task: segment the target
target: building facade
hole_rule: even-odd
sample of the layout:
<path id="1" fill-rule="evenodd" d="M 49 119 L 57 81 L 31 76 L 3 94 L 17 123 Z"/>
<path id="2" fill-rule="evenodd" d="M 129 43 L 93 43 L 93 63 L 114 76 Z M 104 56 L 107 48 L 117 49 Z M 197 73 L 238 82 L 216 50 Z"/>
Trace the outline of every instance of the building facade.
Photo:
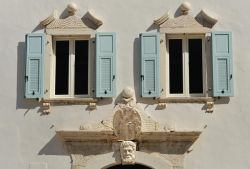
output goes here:
<path id="1" fill-rule="evenodd" d="M 199 1 L 191 0 L 187 2 L 165 0 L 145 1 L 141 0 L 131 1 L 112 0 L 100 1 L 81 0 L 69 1 L 45 1 L 38 2 L 26 0 L 3 2 L 1 13 L 1 49 L 2 57 L 0 74 L 2 78 L 1 90 L 0 149 L 1 168 L 40 169 L 107 169 L 123 168 L 186 169 L 198 168 L 202 169 L 217 168 L 229 169 L 234 168 L 249 168 L 249 139 L 250 116 L 248 112 L 250 95 L 247 91 L 250 81 L 248 77 L 250 59 L 247 54 L 250 38 L 247 33 L 250 26 L 247 16 L 248 2 L 242 1 Z"/>

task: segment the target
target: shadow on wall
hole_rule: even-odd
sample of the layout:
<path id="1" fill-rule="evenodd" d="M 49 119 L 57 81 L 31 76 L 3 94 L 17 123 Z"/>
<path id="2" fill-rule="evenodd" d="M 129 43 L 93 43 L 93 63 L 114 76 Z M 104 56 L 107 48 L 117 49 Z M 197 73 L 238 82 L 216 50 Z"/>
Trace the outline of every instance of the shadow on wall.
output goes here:
<path id="1" fill-rule="evenodd" d="M 182 14 L 181 5 L 180 5 L 175 12 L 174 15 L 175 18 L 181 16 Z"/>
<path id="2" fill-rule="evenodd" d="M 42 30 L 44 28 L 43 25 L 39 24 L 32 30 L 32 33 L 34 33 L 34 32 Z"/>
<path id="3" fill-rule="evenodd" d="M 17 51 L 17 74 L 16 95 L 17 93 L 16 100 L 16 109 L 27 109 L 24 115 L 31 109 L 33 109 L 37 107 L 41 107 L 41 103 L 34 99 L 26 99 L 24 98 L 25 88 L 25 52 L 26 46 L 25 42 L 18 42 Z"/>
<path id="4" fill-rule="evenodd" d="M 159 33 L 159 27 L 153 23 L 147 28 L 148 29 L 145 31 L 149 32 L 147 31 L 157 30 Z"/>
<path id="5" fill-rule="evenodd" d="M 230 101 L 230 97 L 217 97 L 216 99 L 215 97 L 214 104 L 228 104 Z"/>
<path id="6" fill-rule="evenodd" d="M 137 102 L 141 102 L 138 99 L 142 98 L 140 96 L 140 71 L 141 73 L 140 68 L 141 70 L 140 65 L 140 42 L 139 38 L 135 38 L 134 40 L 133 47 L 133 69 L 134 75 L 133 73 L 134 81 L 134 85 L 135 95 Z"/>
<path id="7" fill-rule="evenodd" d="M 38 155 L 61 155 L 66 156 L 68 155 L 67 151 L 67 148 L 62 139 L 58 138 L 60 137 L 56 135 L 39 151 Z"/>

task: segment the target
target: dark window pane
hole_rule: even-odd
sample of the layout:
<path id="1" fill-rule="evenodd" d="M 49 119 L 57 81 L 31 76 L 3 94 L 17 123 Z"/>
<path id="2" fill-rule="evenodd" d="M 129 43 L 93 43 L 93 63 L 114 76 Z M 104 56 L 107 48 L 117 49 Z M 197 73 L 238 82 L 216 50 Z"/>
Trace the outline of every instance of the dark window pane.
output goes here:
<path id="1" fill-rule="evenodd" d="M 190 39 L 188 40 L 189 48 L 189 93 L 193 94 L 198 93 L 203 93 L 203 83 L 202 64 L 202 40 L 200 39 Z"/>
<path id="2" fill-rule="evenodd" d="M 63 95 L 68 94 L 68 89 L 69 65 L 69 41 L 56 41 L 56 73 L 55 90 L 55 94 L 58 95 Z"/>
<path id="3" fill-rule="evenodd" d="M 169 66 L 170 84 L 170 93 L 173 94 L 179 94 L 183 93 L 183 62 L 182 43 L 182 39 L 170 39 L 169 42 Z"/>
<path id="4" fill-rule="evenodd" d="M 88 41 L 86 40 L 79 40 L 75 41 L 75 94 L 77 95 L 84 94 L 88 94 Z"/>
<path id="5" fill-rule="evenodd" d="M 138 164 L 133 164 L 135 165 L 120 165 L 112 166 L 106 169 L 152 169 L 149 167 Z"/>

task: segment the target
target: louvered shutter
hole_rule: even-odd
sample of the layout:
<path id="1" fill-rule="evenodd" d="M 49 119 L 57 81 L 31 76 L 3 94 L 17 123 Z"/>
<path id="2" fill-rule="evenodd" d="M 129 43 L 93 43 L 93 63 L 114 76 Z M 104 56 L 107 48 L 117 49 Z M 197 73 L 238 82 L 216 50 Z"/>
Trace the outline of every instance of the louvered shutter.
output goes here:
<path id="1" fill-rule="evenodd" d="M 141 50 L 141 96 L 144 97 L 159 97 L 160 95 L 160 66 L 159 62 L 160 58 L 160 37 L 159 33 L 142 33 L 144 34 L 140 34 Z"/>
<path id="2" fill-rule="evenodd" d="M 115 33 L 97 33 L 96 36 L 96 97 L 114 97 L 115 95 L 115 89 L 116 85 L 115 80 L 116 82 L 115 66 L 116 46 L 116 37 Z"/>
<path id="3" fill-rule="evenodd" d="M 26 35 L 26 65 L 25 86 L 25 97 L 28 98 L 39 98 L 43 97 L 43 65 L 44 53 L 45 39 L 45 35 L 42 33 L 31 33 Z"/>
<path id="4" fill-rule="evenodd" d="M 212 35 L 212 49 L 213 69 L 213 96 L 233 96 L 233 76 L 232 55 L 232 37 L 231 32 L 213 32 Z"/>

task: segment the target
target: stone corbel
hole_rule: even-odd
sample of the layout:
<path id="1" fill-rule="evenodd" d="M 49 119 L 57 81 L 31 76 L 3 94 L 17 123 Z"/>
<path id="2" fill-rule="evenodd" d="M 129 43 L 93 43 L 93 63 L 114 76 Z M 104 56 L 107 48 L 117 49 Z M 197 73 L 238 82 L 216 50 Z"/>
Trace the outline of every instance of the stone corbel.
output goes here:
<path id="1" fill-rule="evenodd" d="M 206 112 L 208 113 L 212 113 L 213 111 L 214 105 L 214 101 L 207 101 L 206 104 Z"/>
<path id="2" fill-rule="evenodd" d="M 91 110 L 96 110 L 97 109 L 96 102 L 90 102 L 88 106 L 88 109 Z"/>
<path id="3" fill-rule="evenodd" d="M 50 103 L 44 102 L 42 104 L 42 112 L 45 114 L 49 114 L 51 110 L 50 107 Z"/>
<path id="4" fill-rule="evenodd" d="M 163 102 L 158 102 L 157 108 L 158 110 L 162 110 L 166 108 L 167 103 Z"/>

